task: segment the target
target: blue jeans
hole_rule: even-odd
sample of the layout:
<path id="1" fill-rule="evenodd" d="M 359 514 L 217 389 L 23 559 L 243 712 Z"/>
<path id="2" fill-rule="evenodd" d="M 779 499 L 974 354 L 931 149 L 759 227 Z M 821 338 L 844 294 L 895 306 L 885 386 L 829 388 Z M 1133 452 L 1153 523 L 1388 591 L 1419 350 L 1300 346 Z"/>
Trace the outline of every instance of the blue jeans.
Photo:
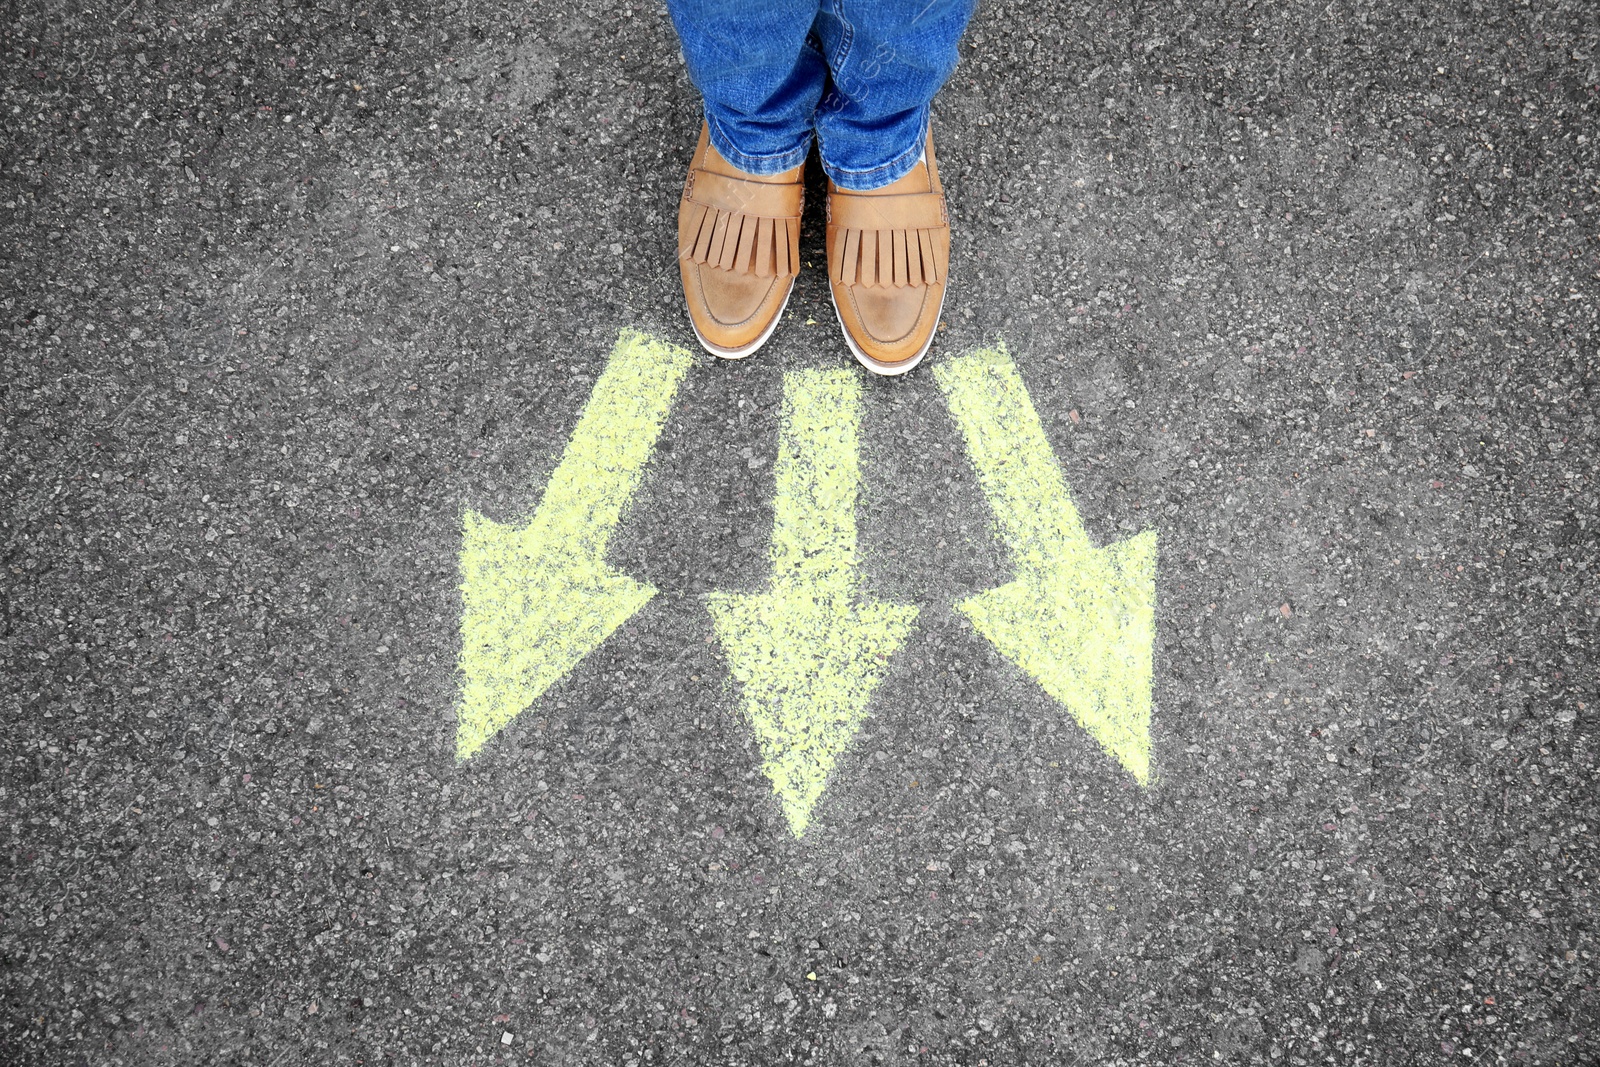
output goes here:
<path id="1" fill-rule="evenodd" d="M 958 41 L 972 14 L 975 0 L 667 0 L 691 79 L 703 96 L 710 142 L 734 167 L 759 175 L 777 174 L 803 163 L 815 131 L 824 170 L 837 186 L 855 191 L 882 187 L 907 174 L 921 156 L 932 98 L 956 67 Z"/>

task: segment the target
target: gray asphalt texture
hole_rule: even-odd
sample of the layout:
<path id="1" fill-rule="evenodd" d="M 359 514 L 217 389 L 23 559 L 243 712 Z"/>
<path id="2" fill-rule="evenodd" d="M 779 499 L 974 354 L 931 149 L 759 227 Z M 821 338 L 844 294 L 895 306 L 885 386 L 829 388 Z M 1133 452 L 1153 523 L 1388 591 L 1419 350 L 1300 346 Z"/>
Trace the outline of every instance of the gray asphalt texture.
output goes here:
<path id="1" fill-rule="evenodd" d="M 984 4 L 934 120 L 957 242 L 952 293 L 931 362 L 905 379 L 867 381 L 861 532 L 869 592 L 922 611 L 802 841 L 783 826 L 700 595 L 763 587 L 783 371 L 848 364 L 822 277 L 820 196 L 810 197 L 805 272 L 774 342 L 746 364 L 693 367 L 610 561 L 662 594 L 468 764 L 454 761 L 460 519 L 468 506 L 510 522 L 532 508 L 620 329 L 634 327 L 692 346 L 672 252 L 676 198 L 699 121 L 669 23 L 659 8 L 472 3 L 67 5 L 11 0 L 0 63 L 4 736 L 0 769 L 0 1059 L 9 1064 L 1587 1064 L 1599 1061 L 1597 694 L 1597 276 L 1600 254 L 1600 24 L 1590 3 Z M 930 366 L 1000 340 L 1017 360 L 1096 543 L 1152 527 L 1160 537 L 1152 789 L 1141 791 L 1044 693 L 975 634 L 953 603 L 1008 577 L 1008 563 Z"/>

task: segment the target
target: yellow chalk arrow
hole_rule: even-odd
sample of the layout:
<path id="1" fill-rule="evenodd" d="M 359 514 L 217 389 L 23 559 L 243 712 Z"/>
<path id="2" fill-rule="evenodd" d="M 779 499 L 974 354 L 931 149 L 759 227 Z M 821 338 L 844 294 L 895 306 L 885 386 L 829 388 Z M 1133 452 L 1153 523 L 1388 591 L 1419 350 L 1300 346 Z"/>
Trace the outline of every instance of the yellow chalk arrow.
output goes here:
<path id="1" fill-rule="evenodd" d="M 964 436 L 967 450 L 1012 558 L 1015 578 L 1006 584 L 967 599 L 957 606 L 977 630 L 1069 710 L 1078 723 L 1142 784 L 1148 784 L 1155 593 L 1156 534 L 1151 530 L 1098 550 L 1091 543 L 1022 380 L 1003 348 L 950 360 L 935 369 L 935 377 Z"/>
<path id="2" fill-rule="evenodd" d="M 776 491 L 770 591 L 759 594 L 711 593 L 707 598 L 717 636 L 743 692 L 743 706 L 761 745 L 764 766 L 793 834 L 802 836 L 835 762 L 862 725 L 871 692 L 880 681 L 890 655 L 903 645 L 918 609 L 858 599 L 855 510 L 860 479 L 857 454 L 860 401 L 860 380 L 851 370 L 794 372 L 786 376 L 779 453 L 775 468 Z"/>
<path id="3" fill-rule="evenodd" d="M 465 515 L 460 565 L 463 602 L 460 700 L 458 706 L 457 759 L 469 758 L 653 597 L 657 590 L 609 567 L 604 561 L 606 545 L 640 481 L 678 387 L 694 358 L 689 352 L 632 331 L 622 331 L 532 518 L 522 525 L 502 525 L 470 510 Z"/>

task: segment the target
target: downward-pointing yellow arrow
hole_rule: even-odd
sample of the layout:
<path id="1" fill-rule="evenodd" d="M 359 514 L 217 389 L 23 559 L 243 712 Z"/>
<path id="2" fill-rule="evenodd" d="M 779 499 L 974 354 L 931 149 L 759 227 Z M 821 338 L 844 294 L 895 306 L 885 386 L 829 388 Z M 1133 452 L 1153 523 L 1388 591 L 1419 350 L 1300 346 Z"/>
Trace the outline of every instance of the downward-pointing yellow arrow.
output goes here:
<path id="1" fill-rule="evenodd" d="M 711 593 L 707 598 L 717 636 L 743 692 L 743 706 L 761 745 L 764 766 L 794 836 L 802 836 L 835 762 L 861 726 L 870 694 L 883 675 L 887 659 L 903 644 L 918 610 L 914 607 L 858 600 L 855 511 L 859 481 L 857 449 L 861 384 L 853 371 L 797 371 L 786 376 L 779 455 L 775 467 L 776 490 L 770 591 L 760 594 Z"/>
<path id="2" fill-rule="evenodd" d="M 934 375 L 964 436 L 968 453 L 1012 557 L 1015 577 L 1009 583 L 967 599 L 957 606 L 983 635 L 1070 711 L 1076 720 L 1142 784 L 1149 784 L 1151 695 L 1153 667 L 1156 537 L 1152 530 L 1099 550 L 1092 546 L 1019 374 L 1003 349 L 975 353 L 937 366 Z"/>
<path id="3" fill-rule="evenodd" d="M 458 708 L 457 759 L 466 760 L 657 593 L 604 563 L 606 545 L 640 480 L 679 385 L 694 359 L 689 352 L 632 331 L 623 331 L 530 521 L 521 525 L 502 525 L 470 510 L 465 515 L 460 565 L 463 597 L 461 670 L 462 686 Z"/>

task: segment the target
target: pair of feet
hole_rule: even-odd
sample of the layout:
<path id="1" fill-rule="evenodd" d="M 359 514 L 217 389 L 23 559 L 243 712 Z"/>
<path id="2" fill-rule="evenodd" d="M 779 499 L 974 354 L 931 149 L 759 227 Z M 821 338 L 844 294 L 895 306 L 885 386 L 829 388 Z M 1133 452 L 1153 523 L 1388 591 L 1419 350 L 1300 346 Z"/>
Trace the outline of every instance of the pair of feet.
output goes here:
<path id="1" fill-rule="evenodd" d="M 938 325 L 946 287 L 950 242 L 948 218 L 930 136 L 923 159 L 904 177 L 884 188 L 859 192 L 828 185 L 826 247 L 831 295 L 845 338 L 857 360 L 874 373 L 893 376 L 907 372 L 925 356 Z M 775 330 L 800 268 L 799 237 L 804 195 L 802 165 L 777 175 L 759 176 L 736 169 L 710 143 L 703 125 L 678 208 L 678 256 L 690 319 L 704 348 L 721 358 L 740 359 L 756 351 Z"/>

